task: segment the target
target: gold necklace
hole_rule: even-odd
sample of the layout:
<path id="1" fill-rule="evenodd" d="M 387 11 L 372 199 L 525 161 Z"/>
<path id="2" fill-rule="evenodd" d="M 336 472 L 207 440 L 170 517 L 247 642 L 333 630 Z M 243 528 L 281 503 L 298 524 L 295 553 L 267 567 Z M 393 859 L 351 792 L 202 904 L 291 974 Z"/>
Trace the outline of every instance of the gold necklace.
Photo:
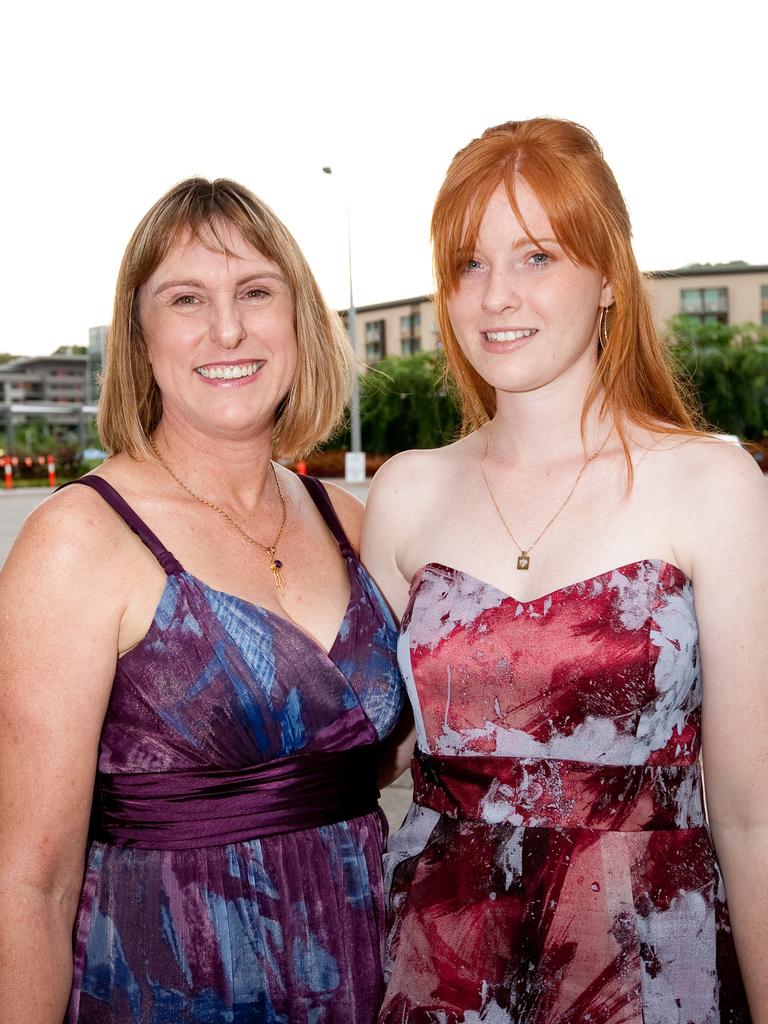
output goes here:
<path id="1" fill-rule="evenodd" d="M 485 470 L 485 463 L 491 442 L 493 421 L 491 419 L 484 449 L 480 462 L 480 468 L 486 488 L 497 514 L 507 533 L 521 554 L 517 559 L 517 569 L 527 571 L 530 567 L 531 561 L 530 552 L 541 539 L 549 528 L 556 520 L 567 505 L 574 493 L 578 484 L 588 465 L 601 453 L 607 442 L 607 438 L 599 448 L 585 459 L 574 482 L 565 499 L 531 544 L 524 550 L 514 536 L 505 519 L 491 489 Z"/>
<path id="2" fill-rule="evenodd" d="M 287 509 L 285 500 L 274 465 L 270 460 L 270 465 L 278 493 L 282 509 L 282 517 L 278 532 L 272 544 L 266 545 L 252 537 L 242 529 L 238 523 L 223 509 L 212 502 L 200 496 L 175 474 L 158 450 L 154 437 L 149 437 L 149 442 L 155 455 L 163 468 L 182 489 L 194 499 L 217 513 L 239 534 L 252 545 L 265 551 L 269 559 L 268 566 L 272 574 L 275 585 L 278 590 L 284 589 L 285 582 L 281 572 L 283 565 L 282 561 L 277 558 L 277 548 L 283 534 L 287 518 Z"/>

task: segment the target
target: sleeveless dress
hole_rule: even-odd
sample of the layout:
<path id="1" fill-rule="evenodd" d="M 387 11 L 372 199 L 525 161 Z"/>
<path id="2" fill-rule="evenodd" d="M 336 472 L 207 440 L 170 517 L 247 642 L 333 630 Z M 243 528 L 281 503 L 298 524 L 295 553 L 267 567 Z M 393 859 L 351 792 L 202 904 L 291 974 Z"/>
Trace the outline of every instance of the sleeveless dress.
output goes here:
<path id="1" fill-rule="evenodd" d="M 718 1024 L 750 1021 L 730 931 L 723 884 L 704 814 L 699 760 L 701 684 L 692 584 L 679 568 L 659 560 L 643 559 L 524 603 L 458 569 L 428 563 L 414 577 L 399 644 L 400 663 L 415 711 L 417 733 L 414 802 L 384 861 L 393 921 L 388 943 L 389 984 L 379 1020 L 384 1024 Z"/>
<path id="2" fill-rule="evenodd" d="M 303 481 L 338 543 L 349 570 L 351 596 L 337 636 L 329 653 L 289 620 L 240 598 L 213 589 L 186 571 L 108 483 L 92 475 L 77 482 L 95 488 L 158 558 L 168 579 L 145 639 L 120 658 L 99 746 L 91 842 L 74 934 L 74 979 L 67 1024 L 343 1024 L 374 1021 L 381 1001 L 384 924 L 381 854 L 387 824 L 376 803 L 375 750 L 398 717 L 404 697 L 395 658 L 396 626 L 380 594 L 352 550 L 320 482 Z"/>

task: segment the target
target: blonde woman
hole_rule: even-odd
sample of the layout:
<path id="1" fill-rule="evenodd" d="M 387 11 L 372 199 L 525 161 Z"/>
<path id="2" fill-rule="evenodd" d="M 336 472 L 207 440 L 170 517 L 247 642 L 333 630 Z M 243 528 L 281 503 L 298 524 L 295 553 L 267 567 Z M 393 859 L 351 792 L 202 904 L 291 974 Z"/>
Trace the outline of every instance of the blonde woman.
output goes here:
<path id="1" fill-rule="evenodd" d="M 261 201 L 233 181 L 188 179 L 154 204 L 135 231 L 120 268 L 100 413 L 101 438 L 112 454 L 99 470 L 53 496 L 29 519 L 10 556 L 0 582 L 2 645 L 6 659 L 0 694 L 0 815 L 0 1003 L 4 1024 L 60 1024 L 249 1021 L 373 1022 L 381 996 L 383 827 L 376 786 L 376 749 L 397 718 L 401 703 L 391 615 L 356 555 L 361 506 L 348 493 L 293 476 L 271 456 L 300 457 L 331 431 L 343 412 L 350 376 L 348 343 L 289 232 Z M 17 644 L 18 636 L 54 638 L 50 643 Z"/>

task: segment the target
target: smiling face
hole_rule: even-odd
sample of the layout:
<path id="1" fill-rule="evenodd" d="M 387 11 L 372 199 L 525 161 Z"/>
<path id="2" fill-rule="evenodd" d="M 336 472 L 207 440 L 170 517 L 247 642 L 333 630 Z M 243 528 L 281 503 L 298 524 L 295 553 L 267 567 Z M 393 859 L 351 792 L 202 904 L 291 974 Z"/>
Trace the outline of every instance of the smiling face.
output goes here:
<path id="1" fill-rule="evenodd" d="M 139 316 L 151 366 L 163 401 L 163 417 L 191 425 L 206 436 L 249 437 L 272 428 L 277 407 L 287 393 L 296 371 L 297 347 L 294 323 L 294 298 L 281 268 L 249 244 L 236 229 L 225 223 L 217 226 L 221 239 L 231 255 L 215 251 L 213 238 L 211 248 L 190 237 L 173 247 L 139 291 Z"/>
<path id="2" fill-rule="evenodd" d="M 597 365 L 599 308 L 613 303 L 612 289 L 597 270 L 574 263 L 555 240 L 549 220 L 539 200 L 522 178 L 516 180 L 516 199 L 528 234 L 511 207 L 504 187 L 500 184 L 487 203 L 471 258 L 461 272 L 457 285 L 447 301 L 450 319 L 464 355 L 476 371 L 499 392 L 531 392 L 551 385 L 556 381 L 571 381 L 586 392 Z"/>

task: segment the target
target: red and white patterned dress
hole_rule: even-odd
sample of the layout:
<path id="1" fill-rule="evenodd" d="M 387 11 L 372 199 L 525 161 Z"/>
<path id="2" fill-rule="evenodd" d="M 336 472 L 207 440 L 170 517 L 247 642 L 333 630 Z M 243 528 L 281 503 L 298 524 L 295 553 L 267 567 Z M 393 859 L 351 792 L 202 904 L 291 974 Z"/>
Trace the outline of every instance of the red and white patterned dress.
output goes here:
<path id="1" fill-rule="evenodd" d="M 723 883 L 704 815 L 699 762 L 701 685 L 692 584 L 680 569 L 661 560 L 643 559 L 524 603 L 459 570 L 431 563 L 416 574 L 400 637 L 400 662 L 415 710 L 418 740 L 414 763 L 415 801 L 401 830 L 391 840 L 387 861 L 393 922 L 389 939 L 390 981 L 380 1019 L 381 1024 L 480 1024 L 733 1024 L 750 1020 L 729 927 Z"/>

